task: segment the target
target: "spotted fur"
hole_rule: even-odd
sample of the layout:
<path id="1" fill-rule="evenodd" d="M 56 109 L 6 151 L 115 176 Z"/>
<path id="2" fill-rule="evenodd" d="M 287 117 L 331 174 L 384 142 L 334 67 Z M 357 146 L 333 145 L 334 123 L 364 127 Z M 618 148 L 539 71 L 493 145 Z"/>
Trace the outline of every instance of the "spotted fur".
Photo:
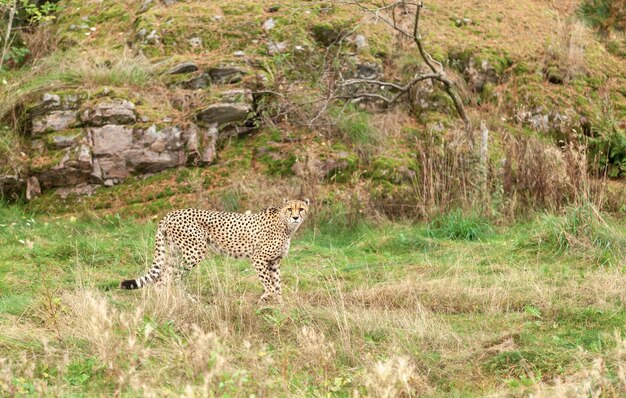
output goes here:
<path id="1" fill-rule="evenodd" d="M 151 283 L 166 283 L 179 276 L 182 270 L 169 260 L 173 251 L 180 253 L 184 261 L 184 269 L 190 270 L 203 260 L 210 252 L 218 253 L 237 258 L 249 258 L 265 288 L 260 300 L 264 302 L 273 296 L 277 301 L 282 301 L 280 277 L 280 260 L 288 254 L 292 236 L 307 216 L 310 201 L 306 200 L 285 200 L 281 208 L 270 207 L 258 213 L 252 213 L 248 211 L 244 214 L 193 209 L 186 209 L 171 212 L 162 219 L 156 232 L 154 258 L 151 268 L 144 276 L 134 279 L 121 281 L 120 287 L 126 289 L 136 289 Z"/>

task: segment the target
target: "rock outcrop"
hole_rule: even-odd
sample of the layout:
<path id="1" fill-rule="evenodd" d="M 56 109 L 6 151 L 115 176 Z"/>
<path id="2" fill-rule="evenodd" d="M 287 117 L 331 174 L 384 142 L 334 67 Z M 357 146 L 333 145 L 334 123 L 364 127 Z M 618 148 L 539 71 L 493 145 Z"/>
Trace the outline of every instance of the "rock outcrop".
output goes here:
<path id="1" fill-rule="evenodd" d="M 112 186 L 130 175 L 152 174 L 170 168 L 186 165 L 198 166 L 210 164 L 216 160 L 216 144 L 221 131 L 227 133 L 230 128 L 243 125 L 253 113 L 252 96 L 248 90 L 225 90 L 220 97 L 222 102 L 211 105 L 198 111 L 193 122 L 179 125 L 169 122 L 162 125 L 147 123 L 149 119 L 140 115 L 134 103 L 128 99 L 104 96 L 94 100 L 75 94 L 46 93 L 40 102 L 30 107 L 25 128 L 31 147 L 29 168 L 25 176 L 4 176 L 1 184 L 3 197 L 14 196 L 25 191 L 28 200 L 38 196 L 42 190 L 59 187 L 73 191 L 93 192 L 91 188 L 77 190 L 73 188 L 94 185 Z M 226 84 L 240 77 L 242 72 L 236 69 L 228 70 L 214 71 L 210 78 Z M 177 74 L 193 69 L 187 64 L 182 64 L 175 68 Z"/>

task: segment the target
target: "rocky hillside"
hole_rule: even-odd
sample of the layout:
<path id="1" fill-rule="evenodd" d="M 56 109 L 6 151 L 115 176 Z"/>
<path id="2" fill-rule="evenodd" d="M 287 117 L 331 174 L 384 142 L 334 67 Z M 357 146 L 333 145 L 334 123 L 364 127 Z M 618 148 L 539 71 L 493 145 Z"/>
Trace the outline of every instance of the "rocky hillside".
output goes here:
<path id="1" fill-rule="evenodd" d="M 517 195 L 520 201 L 554 207 L 567 202 L 581 186 L 576 156 L 586 156 L 589 171 L 613 178 L 609 191 L 622 192 L 620 180 L 626 173 L 626 60 L 621 50 L 623 31 L 603 39 L 576 16 L 577 2 L 506 1 L 496 2 L 440 1 L 426 3 L 419 22 L 425 46 L 453 80 L 467 109 L 477 137 L 482 123 L 488 166 L 478 167 L 478 151 L 469 147 L 454 106 L 440 84 L 424 81 L 391 107 L 374 99 L 346 100 L 344 85 L 348 79 L 378 80 L 401 85 L 427 69 L 412 41 L 400 35 L 365 8 L 374 9 L 377 3 L 303 2 L 295 4 L 264 1 L 209 2 L 201 1 L 69 1 L 59 1 L 53 19 L 24 30 L 21 39 L 31 55 L 20 64 L 1 72 L 4 83 L 2 94 L 3 133 L 0 188 L 6 198 L 25 198 L 36 209 L 56 209 L 59 193 L 69 204 L 79 200 L 89 208 L 114 206 L 111 198 L 120 196 L 139 203 L 155 200 L 145 193 L 149 186 L 168 187 L 167 197 L 212 190 L 227 198 L 229 189 L 245 201 L 251 196 L 245 187 L 232 185 L 243 176 L 253 177 L 288 193 L 311 191 L 328 202 L 343 192 L 364 192 L 355 199 L 393 216 L 426 200 L 433 208 L 461 205 L 484 189 L 505 200 Z M 193 184 L 180 171 L 151 178 L 165 169 L 201 166 Z M 526 161 L 531 157 L 545 166 L 536 176 L 525 175 Z M 384 96 L 396 88 L 373 84 L 358 89 Z M 395 13 L 401 26 L 408 27 L 413 19 L 411 10 Z M 487 186 L 475 183 L 486 174 Z M 450 191 L 450 197 L 441 198 L 440 190 Z M 120 183 L 113 196 L 105 192 Z"/>

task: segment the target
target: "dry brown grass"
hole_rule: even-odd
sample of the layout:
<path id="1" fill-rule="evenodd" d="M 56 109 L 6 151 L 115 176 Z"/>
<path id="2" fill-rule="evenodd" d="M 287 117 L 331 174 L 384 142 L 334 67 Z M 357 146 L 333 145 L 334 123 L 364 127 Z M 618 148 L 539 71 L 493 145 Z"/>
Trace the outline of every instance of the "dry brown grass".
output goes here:
<path id="1" fill-rule="evenodd" d="M 22 32 L 22 36 L 30 53 L 29 58 L 33 60 L 38 60 L 58 50 L 59 45 L 61 40 L 59 36 L 54 34 L 53 30 L 48 21 L 45 26 L 41 26 L 34 29 L 29 29 Z"/>
<path id="2" fill-rule="evenodd" d="M 24 339 L 26 329 L 28 338 L 42 347 L 4 363 L 4 372 L 0 377 L 5 389 L 15 384 L 13 379 L 17 374 L 29 378 L 41 376 L 33 363 L 45 363 L 47 367 L 59 371 L 45 383 L 33 386 L 37 394 L 63 394 L 72 390 L 58 382 L 72 376 L 71 365 L 81 358 L 94 358 L 97 365 L 93 371 L 108 380 L 115 380 L 114 393 L 119 394 L 131 387 L 147 396 L 212 396 L 230 392 L 235 396 L 243 396 L 243 391 L 255 391 L 261 395 L 300 395 L 306 392 L 284 382 L 293 374 L 310 374 L 317 386 L 338 378 L 339 387 L 352 389 L 357 396 L 408 396 L 434 391 L 428 378 L 429 368 L 407 356 L 417 345 L 424 351 L 458 352 L 460 341 L 447 322 L 422 305 L 414 293 L 424 285 L 406 285 L 403 291 L 394 284 L 351 290 L 339 279 L 332 276 L 322 280 L 318 296 L 286 289 L 286 306 L 279 309 L 258 309 L 254 304 L 256 295 L 246 287 L 257 283 L 254 275 L 242 275 L 229 267 L 220 272 L 210 263 L 207 271 L 190 278 L 186 288 L 174 284 L 163 290 L 147 288 L 134 298 L 123 298 L 121 293 L 107 294 L 89 287 L 90 272 L 82 276 L 86 287 L 51 292 L 29 311 L 36 318 L 18 323 L 7 336 Z M 384 346 L 373 347 L 363 342 L 363 335 L 383 336 Z M 341 373 L 338 363 L 338 357 L 353 364 L 354 372 Z M 42 324 L 41 328 L 32 328 L 32 321 Z"/>
<path id="3" fill-rule="evenodd" d="M 587 72 L 587 62 L 585 58 L 585 49 L 591 42 L 589 30 L 579 21 L 571 19 L 566 19 L 565 21 L 559 20 L 555 25 L 555 31 L 546 43 L 546 61 L 545 59 L 546 68 L 552 68 L 555 70 L 548 74 L 557 75 L 566 83 L 577 77 L 584 76 Z"/>
<path id="4" fill-rule="evenodd" d="M 502 184 L 505 196 L 509 203 L 509 209 L 515 213 L 523 209 L 544 208 L 551 210 L 556 210 L 583 197 L 596 202 L 600 197 L 602 192 L 596 192 L 594 185 L 588 175 L 584 147 L 578 147 L 570 144 L 561 149 L 546 144 L 534 137 L 508 137 L 505 146 L 507 154 L 502 173 Z"/>
<path id="5" fill-rule="evenodd" d="M 431 393 L 435 390 L 418 371 L 417 373 L 415 367 L 407 358 L 395 356 L 385 361 L 377 361 L 370 364 L 366 372 L 362 377 L 363 383 L 371 396 L 385 398 L 415 396 Z"/>
<path id="6" fill-rule="evenodd" d="M 13 378 L 17 374 L 33 378 L 37 361 L 45 361 L 47 367 L 58 369 L 60 379 L 67 377 L 70 364 L 80 355 L 95 358 L 106 379 L 116 380 L 115 395 L 131 387 L 149 396 L 178 395 L 178 391 L 188 396 L 210 396 L 223 391 L 223 383 L 227 380 L 231 392 L 238 396 L 251 388 L 261 394 L 293 394 L 292 386 L 284 383 L 285 372 L 312 372 L 319 384 L 337 374 L 336 361 L 337 347 L 341 347 L 342 355 L 350 355 L 355 363 L 366 363 L 359 375 L 347 378 L 341 382 L 363 387 L 373 396 L 394 396 L 433 391 L 417 366 L 403 356 L 391 356 L 388 360 L 380 361 L 370 357 L 362 344 L 353 339 L 365 330 L 385 330 L 407 341 L 418 337 L 428 347 L 439 339 L 437 335 L 447 328 L 440 320 L 433 323 L 433 316 L 427 310 L 407 310 L 394 314 L 386 312 L 384 316 L 375 310 L 343 306 L 341 293 L 333 294 L 334 302 L 328 306 L 318 307 L 297 298 L 286 305 L 288 309 L 300 311 L 313 322 L 302 325 L 288 316 L 282 320 L 280 313 L 269 309 L 260 313 L 249 304 L 251 298 L 224 293 L 217 287 L 209 305 L 194 299 L 186 291 L 175 285 L 163 290 L 145 289 L 132 308 L 121 308 L 100 292 L 87 287 L 64 292 L 58 304 L 62 311 L 59 324 L 45 311 L 39 313 L 45 329 L 31 330 L 31 337 L 42 344 L 41 352 L 31 357 L 26 353 L 16 362 L 5 360 L 0 380 L 5 389 L 14 384 Z M 56 394 L 66 391 L 61 384 L 52 383 L 54 387 L 44 384 L 33 386 L 38 394 Z M 58 327 L 62 337 L 54 341 L 47 341 L 47 332 Z M 290 361 L 292 349 L 298 349 L 298 361 Z M 235 283 L 229 277 L 222 277 L 221 286 Z M 272 376 L 269 367 L 278 367 L 279 373 Z M 394 350 L 400 353 L 403 342 L 399 340 Z M 429 337 L 423 334 L 426 329 Z"/>

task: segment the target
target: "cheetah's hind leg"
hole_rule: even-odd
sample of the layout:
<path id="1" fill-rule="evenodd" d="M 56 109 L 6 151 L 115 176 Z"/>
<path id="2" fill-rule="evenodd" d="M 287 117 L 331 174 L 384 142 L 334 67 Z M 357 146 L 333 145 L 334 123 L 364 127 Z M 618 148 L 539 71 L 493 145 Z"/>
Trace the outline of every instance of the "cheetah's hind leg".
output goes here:
<path id="1" fill-rule="evenodd" d="M 168 251 L 169 255 L 165 265 L 165 269 L 158 284 L 160 286 L 166 285 L 167 286 L 174 285 L 180 287 L 190 301 L 198 304 L 199 300 L 191 295 L 185 288 L 184 279 L 193 268 L 204 259 L 207 253 L 207 246 L 203 236 L 194 235 L 189 233 L 182 233 L 173 237 L 168 243 Z"/>
<path id="2" fill-rule="evenodd" d="M 159 279 L 155 283 L 155 287 L 159 288 L 168 287 L 174 284 L 179 284 L 182 282 L 183 272 L 180 262 L 180 252 L 177 245 L 174 240 L 168 237 L 167 242 L 167 250 L 164 258 L 163 265 Z"/>

